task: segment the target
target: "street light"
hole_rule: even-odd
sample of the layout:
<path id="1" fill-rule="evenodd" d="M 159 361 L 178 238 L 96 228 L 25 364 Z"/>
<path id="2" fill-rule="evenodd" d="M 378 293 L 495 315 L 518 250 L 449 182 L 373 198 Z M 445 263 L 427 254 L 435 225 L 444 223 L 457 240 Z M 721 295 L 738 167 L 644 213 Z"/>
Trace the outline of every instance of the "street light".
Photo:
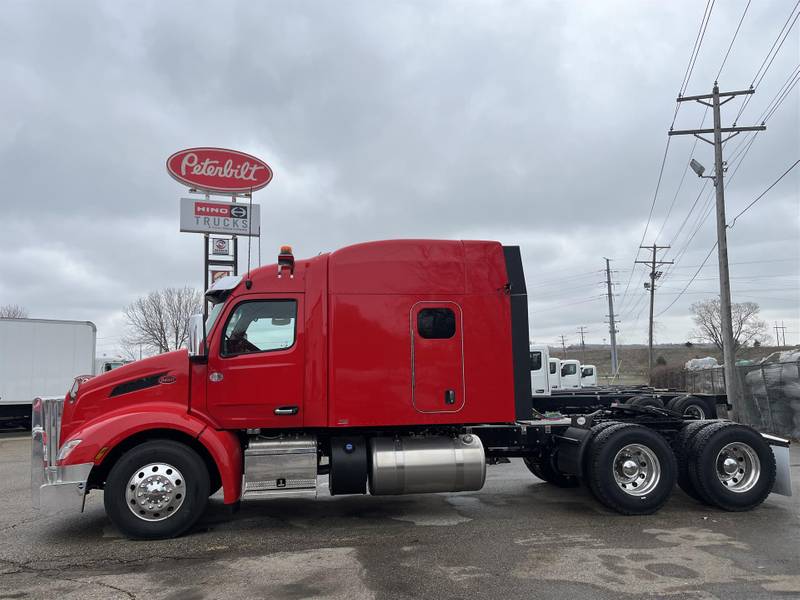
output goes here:
<path id="1" fill-rule="evenodd" d="M 689 164 L 692 169 L 699 177 L 703 177 L 705 171 L 705 167 L 700 163 L 692 158 Z"/>

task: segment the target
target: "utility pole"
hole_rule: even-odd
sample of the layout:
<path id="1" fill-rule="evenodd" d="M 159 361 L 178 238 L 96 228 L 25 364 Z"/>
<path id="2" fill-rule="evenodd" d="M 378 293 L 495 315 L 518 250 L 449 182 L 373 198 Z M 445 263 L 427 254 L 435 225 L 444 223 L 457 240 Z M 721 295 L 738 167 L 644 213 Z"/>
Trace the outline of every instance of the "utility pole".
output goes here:
<path id="1" fill-rule="evenodd" d="M 778 347 L 786 347 L 785 338 L 785 326 L 783 326 L 783 320 L 779 327 L 776 320 L 774 328 L 776 333 L 776 341 Z M 779 334 L 779 330 L 783 335 L 783 344 L 781 341 L 781 335 Z"/>
<path id="2" fill-rule="evenodd" d="M 723 144 L 740 133 L 746 131 L 762 131 L 766 129 L 765 125 L 741 127 L 737 126 L 722 127 L 720 109 L 721 105 L 728 102 L 737 96 L 753 94 L 755 90 L 751 89 L 729 92 L 720 92 L 716 80 L 711 94 L 678 97 L 676 102 L 695 101 L 713 109 L 713 129 L 705 129 L 669 131 L 667 135 L 693 135 L 699 139 L 714 146 L 715 154 L 715 166 L 712 178 L 716 191 L 717 240 L 719 269 L 721 317 L 721 325 L 723 337 L 723 357 L 727 399 L 732 408 L 731 414 L 732 420 L 738 420 L 738 383 L 735 367 L 735 351 L 733 337 L 731 299 L 724 197 L 724 180 L 725 164 L 723 160 Z M 704 170 L 701 166 L 699 170 L 693 168 L 701 178 Z M 713 134 L 713 142 L 701 134 Z M 731 134 L 722 140 L 722 133 Z"/>
<path id="3" fill-rule="evenodd" d="M 656 270 L 657 266 L 673 264 L 673 261 L 657 261 L 657 254 L 658 250 L 671 248 L 668 246 L 658 246 L 654 244 L 651 246 L 640 246 L 641 249 L 652 249 L 652 257 L 650 261 L 635 261 L 636 263 L 649 265 L 651 269 L 649 277 L 651 282 L 644 284 L 646 289 L 649 289 L 650 293 L 649 322 L 649 330 L 648 345 L 649 349 L 648 360 L 648 371 L 649 379 L 652 379 L 653 359 L 653 342 L 654 320 L 654 302 L 655 284 L 656 280 L 662 276 L 663 272 Z"/>
<path id="4" fill-rule="evenodd" d="M 564 355 L 565 359 L 567 356 L 567 351 L 565 341 L 565 337 L 563 334 L 559 337 L 561 337 L 562 348 Z"/>
<path id="5" fill-rule="evenodd" d="M 618 369 L 618 362 L 616 342 L 616 327 L 614 311 L 611 274 L 610 265 L 610 259 L 605 258 L 606 264 L 606 280 L 608 301 L 609 313 L 609 328 L 611 347 L 611 370 L 612 376 L 616 374 Z"/>
<path id="6" fill-rule="evenodd" d="M 585 326 L 581 326 L 576 333 L 580 333 L 581 343 L 581 349 L 582 363 L 586 363 L 585 356 L 585 341 L 584 336 L 587 332 Z"/>

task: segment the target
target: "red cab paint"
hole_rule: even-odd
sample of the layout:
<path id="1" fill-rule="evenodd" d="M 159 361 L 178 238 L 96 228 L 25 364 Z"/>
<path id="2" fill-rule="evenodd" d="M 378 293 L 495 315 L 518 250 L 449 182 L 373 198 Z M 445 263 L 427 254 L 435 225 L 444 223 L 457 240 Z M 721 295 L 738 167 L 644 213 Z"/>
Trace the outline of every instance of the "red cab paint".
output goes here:
<path id="1" fill-rule="evenodd" d="M 178 151 L 168 158 L 166 164 L 168 173 L 176 180 L 190 187 L 210 191 L 228 193 L 247 193 L 263 188 L 272 180 L 273 172 L 267 163 L 251 155 L 239 151 L 209 147 L 199 147 Z"/>

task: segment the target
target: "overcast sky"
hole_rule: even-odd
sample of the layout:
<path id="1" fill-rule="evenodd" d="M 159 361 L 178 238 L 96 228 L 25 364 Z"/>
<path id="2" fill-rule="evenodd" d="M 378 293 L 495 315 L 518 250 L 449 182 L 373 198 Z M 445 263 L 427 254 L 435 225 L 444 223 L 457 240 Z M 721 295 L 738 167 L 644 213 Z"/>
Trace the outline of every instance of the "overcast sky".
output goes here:
<path id="1" fill-rule="evenodd" d="M 274 181 L 253 197 L 262 207 L 262 260 L 272 263 L 279 244 L 290 243 L 301 258 L 369 239 L 420 237 L 495 239 L 522 247 L 529 289 L 532 338 L 552 343 L 562 334 L 575 343 L 579 325 L 588 327 L 587 342 L 606 339 L 603 257 L 613 258 L 622 343 L 645 343 L 647 316 L 642 266 L 630 273 L 646 223 L 679 90 L 703 14 L 704 1 L 464 2 L 15 2 L 5 0 L 0 17 L 0 173 L 3 213 L 0 229 L 5 255 L 0 264 L 0 303 L 22 304 L 33 317 L 93 320 L 98 326 L 98 351 L 113 353 L 123 329 L 122 308 L 140 295 L 165 286 L 202 286 L 202 235 L 178 232 L 178 203 L 185 190 L 165 172 L 165 158 L 180 148 L 208 145 L 234 148 L 260 156 L 274 168 Z M 733 300 L 759 302 L 766 321 L 786 321 L 788 343 L 800 342 L 800 166 L 786 177 L 729 229 Z M 716 241 L 714 218 L 700 219 L 712 188 L 684 168 L 692 155 L 712 171 L 713 148 L 688 136 L 673 138 L 645 243 L 673 244 L 665 259 L 679 259 L 657 293 L 657 314 L 677 297 Z M 727 185 L 728 222 L 800 157 L 800 85 L 776 109 Z M 719 80 L 723 90 L 748 88 L 796 1 L 752 2 Z M 687 89 L 688 94 L 709 92 L 747 0 L 717 1 Z M 715 253 L 697 279 L 657 321 L 657 341 L 684 342 L 692 328 L 688 305 L 719 293 Z M 738 122 L 753 125 L 800 61 L 797 22 Z M 704 107 L 686 104 L 677 115 L 676 128 L 698 127 Z M 739 97 L 723 107 L 723 124 L 730 125 L 743 102 Z M 733 156 L 744 134 L 726 144 L 726 156 Z"/>

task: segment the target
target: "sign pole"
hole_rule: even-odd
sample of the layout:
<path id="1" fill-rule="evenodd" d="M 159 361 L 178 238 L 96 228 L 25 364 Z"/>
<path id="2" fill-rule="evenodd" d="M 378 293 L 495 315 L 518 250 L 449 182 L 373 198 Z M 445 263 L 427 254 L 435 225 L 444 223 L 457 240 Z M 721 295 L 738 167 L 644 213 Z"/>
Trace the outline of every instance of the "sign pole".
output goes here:
<path id="1" fill-rule="evenodd" d="M 209 235 L 207 232 L 204 236 L 204 268 L 203 309 L 204 321 L 207 317 L 208 311 L 208 304 L 205 298 L 205 293 L 208 289 L 209 285 Z"/>
<path id="2" fill-rule="evenodd" d="M 234 276 L 238 275 L 238 236 L 234 235 L 232 236 L 233 242 L 233 274 Z M 236 204 L 236 197 L 234 194 L 232 197 L 232 203 Z M 248 218 L 252 218 L 252 215 L 248 215 Z"/>

